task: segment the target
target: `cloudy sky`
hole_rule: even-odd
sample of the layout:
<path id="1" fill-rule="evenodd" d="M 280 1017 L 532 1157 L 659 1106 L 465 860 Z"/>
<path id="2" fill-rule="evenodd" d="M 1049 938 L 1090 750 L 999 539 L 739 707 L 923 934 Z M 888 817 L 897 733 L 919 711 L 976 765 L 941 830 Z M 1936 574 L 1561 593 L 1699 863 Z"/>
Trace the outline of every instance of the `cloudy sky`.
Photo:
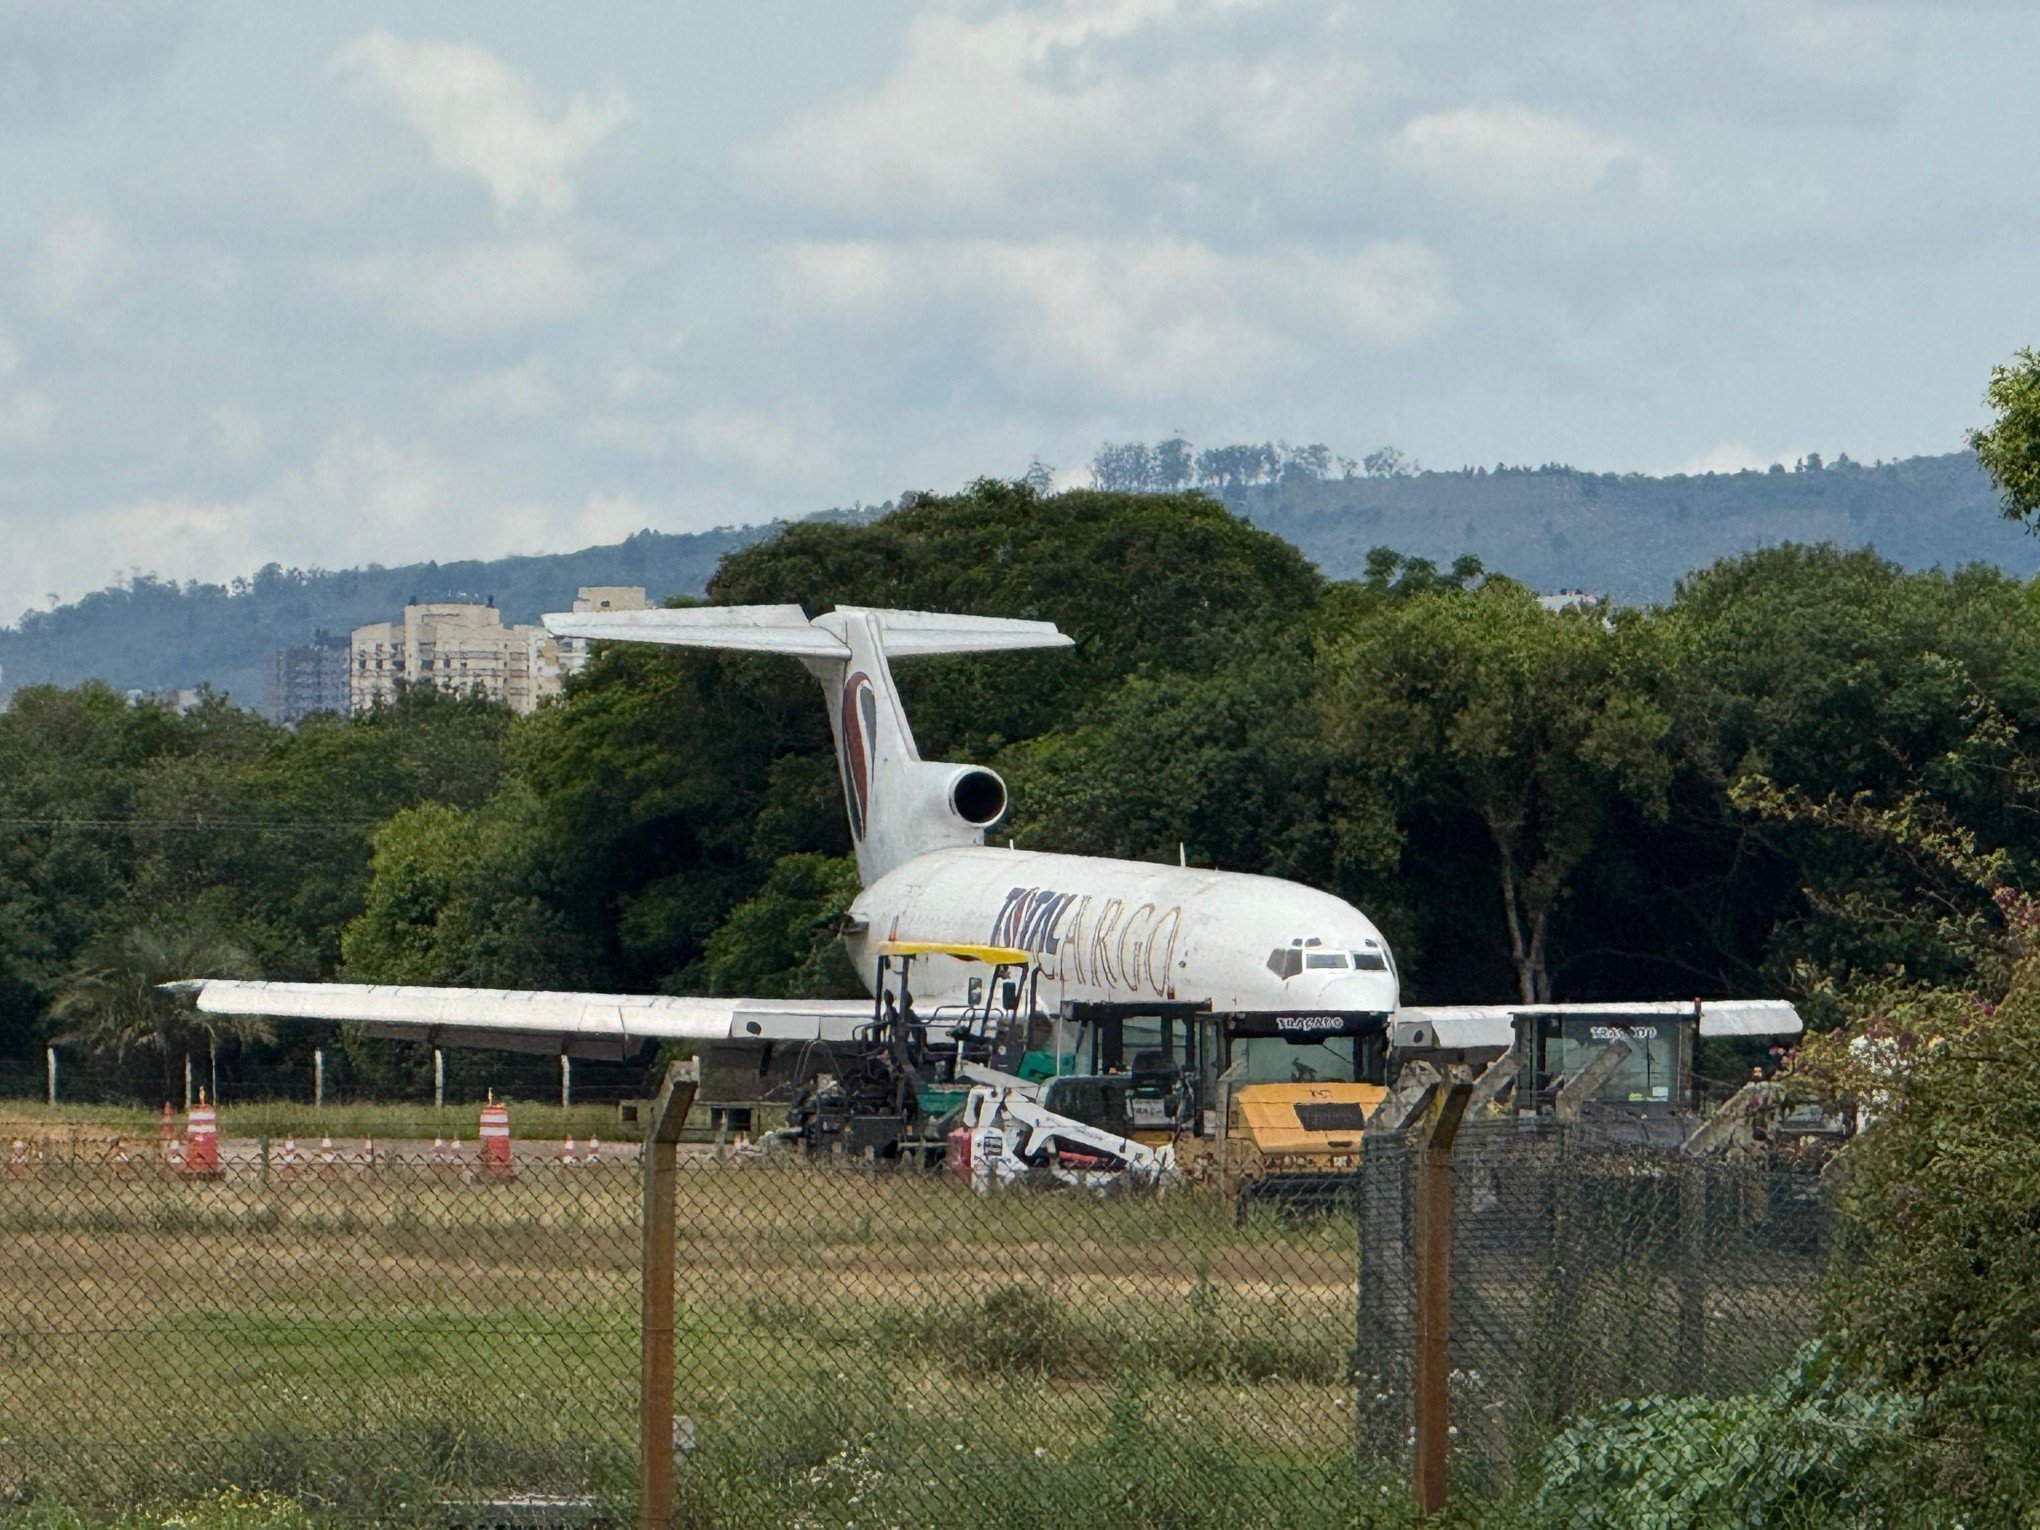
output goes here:
<path id="1" fill-rule="evenodd" d="M 125 568 L 220 578 L 267 561 L 324 566 L 561 549 L 632 532 L 758 520 L 1048 464 L 1076 469 L 1104 438 L 1319 439 L 1350 455 L 1392 442 L 1431 466 L 1504 460 L 1660 471 L 1846 451 L 1863 459 L 1957 448 L 1992 363 L 2040 337 L 2033 157 L 2040 13 L 2024 4 L 1681 0 L 1490 5 L 1431 0 L 754 0 L 739 4 L 168 4 L 153 0 L 0 0 L 0 616 L 101 585 Z"/>

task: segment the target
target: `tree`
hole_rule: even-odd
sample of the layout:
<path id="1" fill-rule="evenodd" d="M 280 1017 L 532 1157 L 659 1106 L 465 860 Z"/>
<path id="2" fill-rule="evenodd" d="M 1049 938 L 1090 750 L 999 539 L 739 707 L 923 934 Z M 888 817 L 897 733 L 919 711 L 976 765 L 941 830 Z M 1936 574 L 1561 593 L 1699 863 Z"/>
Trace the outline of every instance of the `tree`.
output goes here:
<path id="1" fill-rule="evenodd" d="M 852 858 L 795 853 L 776 862 L 757 893 L 735 907 L 709 939 L 699 973 L 700 985 L 710 993 L 769 998 L 839 998 L 857 993 L 858 981 L 836 930 L 836 918 L 846 912 L 859 887 L 856 867 Z"/>
<path id="2" fill-rule="evenodd" d="M 1385 478 L 1405 476 L 1410 471 L 1408 460 L 1400 450 L 1392 446 L 1383 446 L 1368 454 L 1362 460 L 1363 471 L 1370 477 Z"/>
<path id="3" fill-rule="evenodd" d="M 2021 349 L 2009 363 L 1994 367 L 1984 401 L 1995 417 L 1989 428 L 1969 431 L 1966 439 L 1981 465 L 2000 491 L 2002 513 L 2009 519 L 2031 522 L 2040 514 L 2040 351 Z"/>
<path id="4" fill-rule="evenodd" d="M 1172 437 L 1155 447 L 1154 462 L 1155 479 L 1158 487 L 1168 492 L 1182 492 L 1194 486 L 1197 474 L 1195 450 L 1191 443 L 1180 437 Z"/>
<path id="5" fill-rule="evenodd" d="M 1670 721 L 1637 683 L 1629 661 L 1631 620 L 1611 627 L 1595 613 L 1546 611 L 1513 581 L 1490 579 L 1475 588 L 1422 593 L 1401 600 L 1348 602 L 1325 640 L 1326 677 L 1320 703 L 1337 781 L 1337 830 L 1350 855 L 1376 866 L 1405 850 L 1412 826 L 1430 813 L 1461 817 L 1484 838 L 1509 961 L 1521 1000 L 1540 1003 L 1551 998 L 1549 936 L 1552 915 L 1617 798 L 1660 812 L 1669 764 L 1662 744 Z"/>
<path id="6" fill-rule="evenodd" d="M 254 1017 L 209 1015 L 198 1012 L 187 997 L 162 991 L 162 983 L 199 977 L 245 978 L 257 975 L 246 952 L 207 930 L 139 923 L 107 932 L 90 942 L 58 990 L 49 1014 L 66 1038 L 123 1062 L 138 1053 L 151 1053 L 159 1060 L 165 1092 L 172 1088 L 180 1059 L 197 1050 L 210 1050 L 224 1035 L 243 1040 L 268 1040 L 272 1033 L 266 1022 Z"/>
<path id="7" fill-rule="evenodd" d="M 1119 444 L 1107 443 L 1101 446 L 1093 461 L 1093 476 L 1098 489 L 1120 492 L 1143 492 L 1156 487 L 1156 458 L 1152 450 L 1142 442 Z"/>

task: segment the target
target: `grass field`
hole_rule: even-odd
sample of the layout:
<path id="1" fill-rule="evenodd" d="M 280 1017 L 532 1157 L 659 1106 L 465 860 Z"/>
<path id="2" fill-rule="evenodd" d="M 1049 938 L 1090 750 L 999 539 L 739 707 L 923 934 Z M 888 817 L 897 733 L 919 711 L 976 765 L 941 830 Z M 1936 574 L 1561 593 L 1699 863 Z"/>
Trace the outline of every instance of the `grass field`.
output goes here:
<path id="1" fill-rule="evenodd" d="M 684 1525 L 939 1524 L 1174 1526 L 1408 1522 L 1400 1490 L 1354 1467 L 1354 1237 L 1340 1224 L 1233 1226 L 1229 1204 L 1194 1193 L 1123 1202 L 1022 1193 L 983 1199 L 938 1178 L 822 1169 L 799 1163 L 698 1164 L 680 1174 L 678 1404 L 693 1434 L 680 1482 Z M 457 1170 L 388 1161 L 377 1171 L 195 1184 L 56 1165 L 0 1186 L 0 1503 L 23 1506 L 0 1524 L 110 1523 L 113 1514 L 170 1503 L 188 1526 L 446 1520 L 442 1503 L 509 1491 L 589 1494 L 623 1514 L 634 1469 L 639 1180 L 630 1166 L 527 1169 L 514 1184 L 472 1184 Z"/>

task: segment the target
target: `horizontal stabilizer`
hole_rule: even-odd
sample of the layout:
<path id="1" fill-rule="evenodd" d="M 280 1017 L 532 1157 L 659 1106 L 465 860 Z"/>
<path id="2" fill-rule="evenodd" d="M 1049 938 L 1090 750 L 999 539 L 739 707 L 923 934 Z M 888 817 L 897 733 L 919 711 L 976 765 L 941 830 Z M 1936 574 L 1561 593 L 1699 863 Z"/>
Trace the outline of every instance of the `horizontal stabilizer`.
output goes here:
<path id="1" fill-rule="evenodd" d="M 163 986 L 193 995 L 200 1010 L 208 1013 L 353 1022 L 373 1036 L 421 1041 L 440 1046 L 478 1046 L 623 1060 L 658 1041 L 845 1041 L 873 1015 L 870 1000 L 804 1001 L 516 991 L 442 987 L 221 980 L 192 980 Z"/>
<path id="2" fill-rule="evenodd" d="M 1052 622 L 845 606 L 810 621 L 797 604 L 547 614 L 541 619 L 554 636 L 782 654 L 805 658 L 848 660 L 851 650 L 845 634 L 847 616 L 860 615 L 873 619 L 883 651 L 892 658 L 1071 646 L 1072 640 L 1058 631 Z"/>
<path id="3" fill-rule="evenodd" d="M 735 606 L 546 614 L 541 621 L 554 636 L 793 655 L 798 657 L 848 659 L 849 646 L 838 636 L 812 625 L 799 605 Z"/>
<path id="4" fill-rule="evenodd" d="M 1741 999 L 1697 1001 L 1687 1000 L 1543 1004 L 1403 1007 L 1394 1013 L 1396 1026 L 1428 1027 L 1436 1040 L 1426 1044 L 1449 1050 L 1509 1047 L 1514 1038 L 1513 1021 L 1517 1015 L 1557 1015 L 1624 1021 L 1687 1017 L 1699 1012 L 1699 1033 L 1703 1038 L 1789 1036 L 1801 1033 L 1804 1024 L 1793 1005 L 1786 1000 Z"/>
<path id="5" fill-rule="evenodd" d="M 1073 646 L 1073 640 L 1058 631 L 1053 621 L 971 616 L 931 612 L 849 607 L 842 607 L 816 620 L 817 626 L 840 628 L 839 617 L 855 613 L 875 618 L 885 653 L 891 658 Z"/>

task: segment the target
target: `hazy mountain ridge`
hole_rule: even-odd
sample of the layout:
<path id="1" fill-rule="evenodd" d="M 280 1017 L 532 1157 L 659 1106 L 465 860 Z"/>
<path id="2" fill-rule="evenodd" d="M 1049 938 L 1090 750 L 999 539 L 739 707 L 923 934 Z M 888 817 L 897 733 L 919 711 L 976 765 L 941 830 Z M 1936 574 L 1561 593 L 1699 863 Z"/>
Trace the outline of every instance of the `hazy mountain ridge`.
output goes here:
<path id="1" fill-rule="evenodd" d="M 1805 471 L 1654 477 L 1590 473 L 1562 467 L 1466 470 L 1369 477 L 1301 477 L 1211 489 L 1237 512 L 1292 541 L 1331 577 L 1352 576 L 1375 545 L 1446 562 L 1464 551 L 1540 590 L 1578 586 L 1631 602 L 1664 598 L 1683 573 L 1733 553 L 1789 541 L 1871 545 L 1910 569 L 1988 561 L 2024 578 L 2040 571 L 2040 540 L 2000 518 L 1993 488 L 1967 453 L 1867 466 L 1844 461 Z M 262 705 L 275 650 L 395 616 L 410 599 L 493 598 L 510 623 L 563 607 L 580 585 L 643 585 L 655 599 L 702 592 L 723 554 L 773 534 L 773 524 L 689 534 L 643 531 L 619 543 L 559 554 L 333 571 L 269 568 L 230 586 L 140 579 L 46 611 L 32 611 L 0 635 L 0 690 L 99 678 L 119 688 L 154 690 L 209 684 L 248 706 Z M 879 511 L 827 511 L 830 517 L 883 513 Z"/>
<path id="2" fill-rule="evenodd" d="M 2023 578 L 2040 572 L 2040 539 L 2001 517 L 1995 490 L 1968 453 L 1868 465 L 1846 462 L 1800 471 L 1656 477 L 1589 473 L 1561 467 L 1420 473 L 1412 476 L 1292 481 L 1219 490 L 1227 505 L 1294 543 L 1334 577 L 1357 571 L 1369 547 L 1384 545 L 1443 563 L 1464 552 L 1538 589 L 1584 588 L 1636 603 L 1667 598 L 1680 575 L 1728 555 L 1785 542 L 1870 546 L 1910 569 L 1989 562 Z"/>

